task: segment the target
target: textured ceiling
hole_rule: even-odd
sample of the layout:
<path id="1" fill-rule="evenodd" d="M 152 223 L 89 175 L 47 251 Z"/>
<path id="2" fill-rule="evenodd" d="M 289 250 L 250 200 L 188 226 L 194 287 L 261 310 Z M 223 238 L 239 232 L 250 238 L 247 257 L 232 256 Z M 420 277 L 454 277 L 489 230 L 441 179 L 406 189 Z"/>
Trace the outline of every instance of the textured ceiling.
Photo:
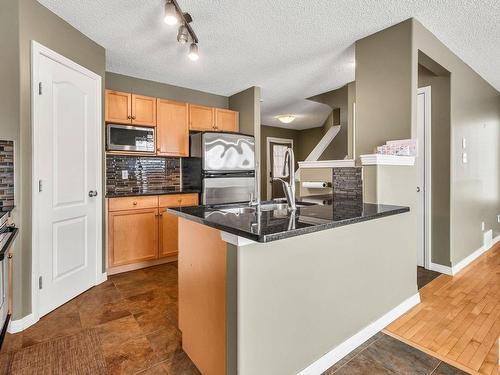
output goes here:
<path id="1" fill-rule="evenodd" d="M 327 106 L 303 99 L 339 87 L 354 80 L 354 53 L 353 44 L 356 40 L 411 17 L 416 18 L 454 52 L 494 86 L 500 90 L 500 0 L 252 0 L 177 0 L 184 11 L 190 12 L 194 19 L 193 26 L 200 40 L 200 60 L 194 63 L 187 59 L 187 49 L 176 42 L 176 28 L 168 26 L 162 22 L 164 0 L 38 0 L 44 5 L 105 48 L 107 52 L 107 70 L 114 72 L 219 94 L 228 96 L 254 85 L 262 87 L 262 123 L 268 125 L 281 125 L 273 116 L 286 113 L 297 114 L 297 120 L 284 127 L 307 128 L 321 125 L 330 111 Z"/>

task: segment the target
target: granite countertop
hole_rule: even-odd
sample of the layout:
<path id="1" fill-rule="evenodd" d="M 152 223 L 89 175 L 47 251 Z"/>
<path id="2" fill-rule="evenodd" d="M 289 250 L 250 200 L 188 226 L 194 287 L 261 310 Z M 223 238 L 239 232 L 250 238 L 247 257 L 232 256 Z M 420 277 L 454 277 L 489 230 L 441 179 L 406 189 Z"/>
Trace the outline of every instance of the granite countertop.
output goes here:
<path id="1" fill-rule="evenodd" d="M 166 189 L 162 190 L 148 190 L 128 192 L 110 192 L 106 193 L 106 198 L 115 198 L 124 197 L 141 196 L 161 195 L 172 194 L 182 194 L 195 193 L 199 193 L 199 190 L 193 189 Z"/>
<path id="2" fill-rule="evenodd" d="M 244 204 L 237 204 L 221 206 L 197 206 L 173 208 L 168 209 L 169 213 L 258 242 L 269 242 L 365 221 L 376 219 L 382 217 L 404 213 L 410 211 L 408 207 L 389 205 L 364 203 L 358 200 L 336 197 L 334 201 L 332 194 L 298 198 L 298 202 L 309 205 L 298 207 L 294 213 L 284 209 L 269 211 L 261 211 L 260 217 L 256 212 L 235 212 L 240 207 L 249 207 Z"/>

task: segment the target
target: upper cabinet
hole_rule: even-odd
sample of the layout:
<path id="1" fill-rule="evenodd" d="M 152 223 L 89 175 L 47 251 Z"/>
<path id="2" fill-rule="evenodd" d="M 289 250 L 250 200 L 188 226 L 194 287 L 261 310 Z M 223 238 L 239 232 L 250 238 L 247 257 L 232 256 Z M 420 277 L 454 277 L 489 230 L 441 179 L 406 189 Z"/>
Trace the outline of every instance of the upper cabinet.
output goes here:
<path id="1" fill-rule="evenodd" d="M 105 111 L 105 121 L 109 122 L 125 124 L 132 124 L 148 126 L 156 126 L 156 98 L 115 91 L 110 90 L 106 90 Z"/>
<path id="2" fill-rule="evenodd" d="M 239 113 L 237 112 L 225 109 L 202 106 L 191 104 L 189 106 L 189 129 L 197 131 L 210 131 L 233 132 L 239 132 Z"/>
<path id="3" fill-rule="evenodd" d="M 216 128 L 217 130 L 225 132 L 239 132 L 239 112 L 224 109 L 216 108 L 215 110 Z"/>
<path id="4" fill-rule="evenodd" d="M 189 104 L 189 130 L 207 131 L 211 131 L 216 130 L 215 123 L 215 117 L 214 108 L 199 105 Z"/>
<path id="5" fill-rule="evenodd" d="M 108 90 L 106 90 L 105 97 L 105 121 L 109 122 L 118 123 L 131 123 L 132 115 L 132 110 L 131 99 L 132 95 L 130 93 L 126 93 Z"/>
<path id="6" fill-rule="evenodd" d="M 156 112 L 157 108 L 157 99 L 153 97 L 142 96 L 140 95 L 132 94 L 131 101 L 132 99 L 132 124 L 153 126 L 157 126 L 157 116 Z"/>
<path id="7" fill-rule="evenodd" d="M 188 104 L 169 100 L 157 99 L 157 130 L 156 134 L 157 140 L 157 154 L 168 156 L 189 156 L 189 140 L 188 117 Z"/>

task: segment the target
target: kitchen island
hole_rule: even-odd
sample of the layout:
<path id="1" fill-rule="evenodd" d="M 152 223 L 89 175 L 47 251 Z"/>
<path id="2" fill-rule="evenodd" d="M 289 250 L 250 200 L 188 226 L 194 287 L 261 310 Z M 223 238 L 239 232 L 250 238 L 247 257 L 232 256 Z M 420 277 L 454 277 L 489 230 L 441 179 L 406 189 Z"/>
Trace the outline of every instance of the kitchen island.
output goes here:
<path id="1" fill-rule="evenodd" d="M 320 373 L 418 301 L 416 282 L 416 254 L 406 250 L 405 245 L 412 222 L 407 207 L 363 203 L 357 200 L 335 199 L 331 196 L 303 198 L 296 211 L 289 211 L 283 203 L 265 202 L 258 209 L 244 205 L 182 207 L 167 210 L 179 217 L 179 327 L 182 333 L 183 348 L 204 375 L 237 374 L 241 375 L 274 374 Z"/>

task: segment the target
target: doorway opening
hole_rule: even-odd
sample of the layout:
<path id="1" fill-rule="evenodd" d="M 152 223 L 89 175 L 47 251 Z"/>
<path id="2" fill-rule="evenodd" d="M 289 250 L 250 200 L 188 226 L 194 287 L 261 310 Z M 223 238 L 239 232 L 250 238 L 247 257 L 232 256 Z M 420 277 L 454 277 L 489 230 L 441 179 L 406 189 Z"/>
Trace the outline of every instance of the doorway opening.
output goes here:
<path id="1" fill-rule="evenodd" d="M 269 137 L 266 139 L 267 145 L 267 172 L 266 176 L 268 181 L 267 184 L 267 199 L 283 198 L 285 195 L 281 181 L 276 180 L 274 179 L 279 178 L 290 183 L 288 172 L 284 171 L 285 155 L 286 148 L 293 148 L 293 140 L 291 139 Z"/>

